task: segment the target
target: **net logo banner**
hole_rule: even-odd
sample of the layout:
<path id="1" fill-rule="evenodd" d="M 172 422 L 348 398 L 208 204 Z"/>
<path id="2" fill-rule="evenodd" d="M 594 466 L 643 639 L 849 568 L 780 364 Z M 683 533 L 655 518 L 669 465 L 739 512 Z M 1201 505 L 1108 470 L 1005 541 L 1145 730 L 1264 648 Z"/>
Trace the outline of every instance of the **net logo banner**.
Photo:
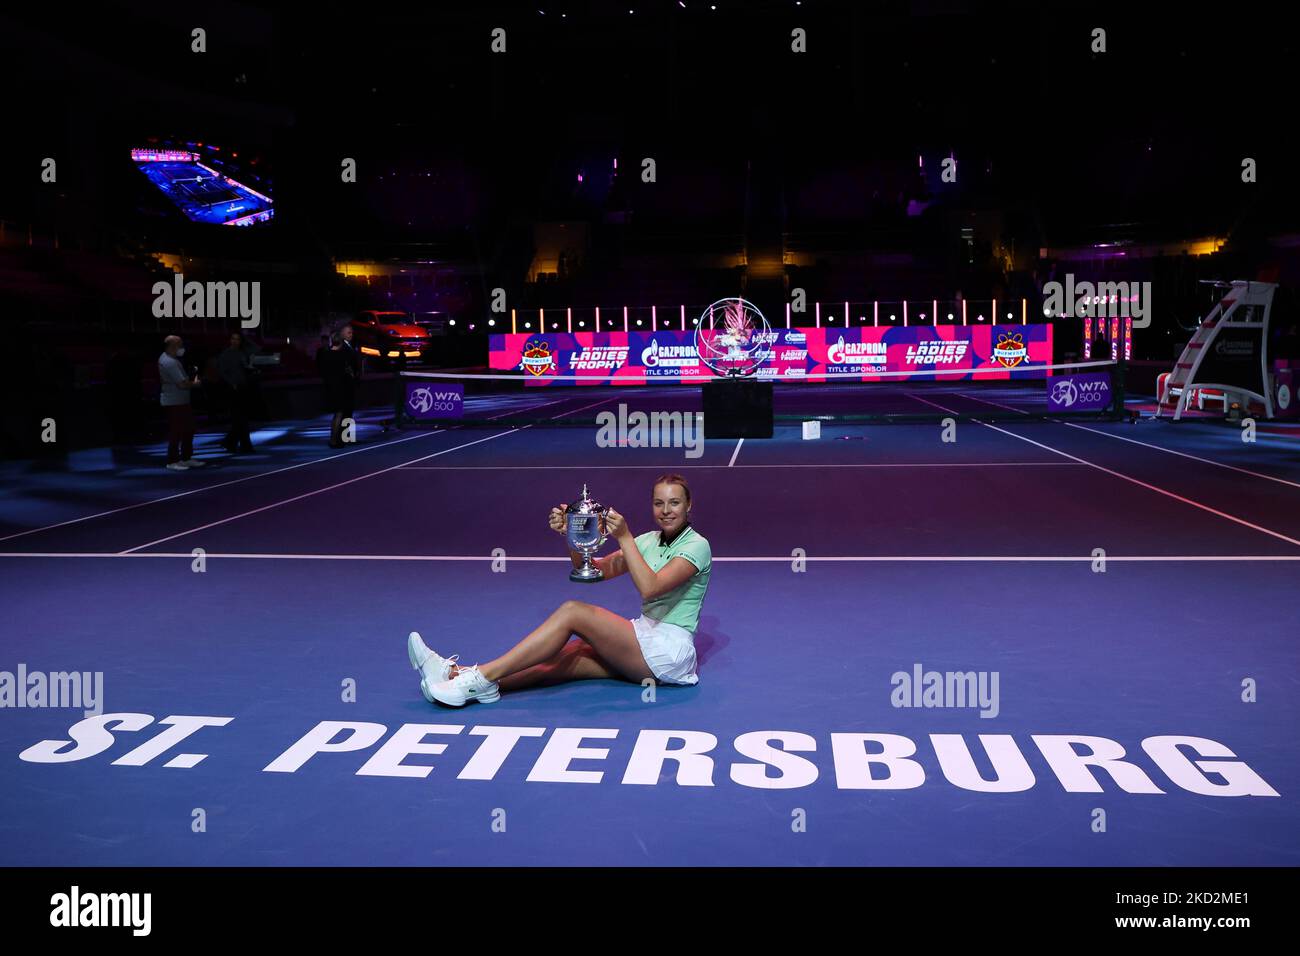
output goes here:
<path id="1" fill-rule="evenodd" d="M 1048 410 L 1054 412 L 1088 412 L 1104 410 L 1111 402 L 1112 394 L 1109 376 L 1103 372 L 1061 376 L 1053 381 L 1047 392 L 1047 402 Z"/>
<path id="2" fill-rule="evenodd" d="M 943 379 L 972 378 L 971 369 L 999 369 L 1007 374 L 980 374 L 979 378 L 1037 377 L 1038 373 L 1015 372 L 1021 366 L 1052 363 L 1052 326 L 1044 325 L 942 326 L 776 329 L 764 334 L 771 355 L 755 375 L 761 379 L 798 379 L 823 382 L 825 373 L 859 374 L 863 381 L 879 380 L 879 372 L 949 372 Z M 693 332 L 661 331 L 657 332 L 608 332 L 497 334 L 489 336 L 490 368 L 495 371 L 524 372 L 526 385 L 574 384 L 553 381 L 553 376 L 579 376 L 578 385 L 637 384 L 659 381 L 701 383 L 715 376 L 698 358 Z"/>
<path id="3" fill-rule="evenodd" d="M 408 381 L 406 385 L 405 409 L 413 420 L 426 420 L 463 417 L 464 409 L 464 385 L 447 383 Z"/>

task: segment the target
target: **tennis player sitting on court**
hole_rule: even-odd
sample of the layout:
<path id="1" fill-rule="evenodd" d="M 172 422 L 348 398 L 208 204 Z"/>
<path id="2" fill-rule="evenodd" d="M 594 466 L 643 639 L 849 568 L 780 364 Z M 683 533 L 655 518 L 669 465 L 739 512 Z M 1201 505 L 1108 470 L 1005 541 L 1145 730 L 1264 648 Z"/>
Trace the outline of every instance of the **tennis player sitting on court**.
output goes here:
<path id="1" fill-rule="evenodd" d="M 642 616 L 629 620 L 599 606 L 568 599 L 538 627 L 502 656 L 483 664 L 464 668 L 428 648 L 414 631 L 407 640 L 411 665 L 422 673 L 421 690 L 427 700 L 460 707 L 470 701 L 497 702 L 502 692 L 534 685 L 603 678 L 683 684 L 697 684 L 694 634 L 711 573 L 711 551 L 708 542 L 690 526 L 691 492 L 684 477 L 671 473 L 657 479 L 652 491 L 653 513 L 659 529 L 633 537 L 625 518 L 611 508 L 606 516 L 606 531 L 619 544 L 619 551 L 593 561 L 607 580 L 626 573 L 631 576 L 642 598 Z M 550 529 L 565 535 L 564 505 L 550 511 Z M 569 551 L 575 568 L 582 564 L 579 554 Z"/>

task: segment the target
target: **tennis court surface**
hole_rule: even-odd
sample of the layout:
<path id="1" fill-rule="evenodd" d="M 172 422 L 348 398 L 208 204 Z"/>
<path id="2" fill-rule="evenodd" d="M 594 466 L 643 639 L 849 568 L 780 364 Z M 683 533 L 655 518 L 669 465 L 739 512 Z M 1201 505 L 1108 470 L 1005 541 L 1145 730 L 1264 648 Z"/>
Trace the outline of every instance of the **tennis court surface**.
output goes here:
<path id="1" fill-rule="evenodd" d="M 599 443 L 591 418 L 630 400 L 693 412 L 693 389 L 559 388 L 465 396 L 465 424 L 381 430 L 382 409 L 365 413 L 354 449 L 327 451 L 323 420 L 256 432 L 257 455 L 230 459 L 202 435 L 203 470 L 167 473 L 157 448 L 87 450 L 56 466 L 5 464 L 0 516 L 0 586 L 10 691 L 36 703 L 17 675 L 102 674 L 97 706 L 7 706 L 0 714 L 0 863 L 7 865 L 509 864 L 608 865 L 1294 865 L 1300 861 L 1296 585 L 1300 567 L 1300 433 L 1261 428 L 1253 443 L 1222 422 L 1016 420 L 1017 395 L 950 384 L 897 406 L 932 418 L 881 425 L 826 419 L 817 440 L 803 440 L 799 417 L 817 404 L 793 407 L 770 440 L 708 439 L 695 449 Z M 405 654 L 409 631 L 467 664 L 499 655 L 566 599 L 585 600 L 634 617 L 640 604 L 630 579 L 571 585 L 563 541 L 547 528 L 547 510 L 589 491 L 626 515 L 635 534 L 651 529 L 650 485 L 664 471 L 690 478 L 694 527 L 710 540 L 715 565 L 696 640 L 700 682 L 691 688 L 592 680 L 532 689 L 457 710 L 427 704 Z"/>

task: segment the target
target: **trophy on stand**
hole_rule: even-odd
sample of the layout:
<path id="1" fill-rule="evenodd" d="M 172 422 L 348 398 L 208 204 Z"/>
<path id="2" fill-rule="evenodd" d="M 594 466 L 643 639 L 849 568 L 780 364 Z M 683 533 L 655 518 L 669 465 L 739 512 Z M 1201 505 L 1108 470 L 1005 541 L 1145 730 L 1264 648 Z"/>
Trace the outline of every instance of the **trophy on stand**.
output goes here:
<path id="1" fill-rule="evenodd" d="M 755 376 L 757 372 L 771 357 L 776 338 L 768 322 L 756 305 L 742 298 L 729 298 L 719 300 L 708 307 L 696 321 L 695 347 L 701 361 L 719 376 L 738 378 Z"/>
<path id="2" fill-rule="evenodd" d="M 570 581 L 582 583 L 594 583 L 603 580 L 603 574 L 592 562 L 592 556 L 607 540 L 604 519 L 609 509 L 592 500 L 584 483 L 581 498 L 566 507 L 566 539 L 570 548 L 582 556 L 582 566 L 571 571 Z"/>

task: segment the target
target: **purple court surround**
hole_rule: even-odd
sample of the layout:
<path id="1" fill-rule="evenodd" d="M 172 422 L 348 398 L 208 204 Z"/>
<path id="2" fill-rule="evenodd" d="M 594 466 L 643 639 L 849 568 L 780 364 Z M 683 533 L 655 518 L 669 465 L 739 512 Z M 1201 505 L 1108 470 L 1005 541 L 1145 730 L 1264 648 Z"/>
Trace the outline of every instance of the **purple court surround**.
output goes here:
<path id="1" fill-rule="evenodd" d="M 827 426 L 816 443 L 781 425 L 772 441 L 709 441 L 698 461 L 666 448 L 599 448 L 585 429 L 458 429 L 388 433 L 365 426 L 360 447 L 324 458 L 317 442 L 286 434 L 274 454 L 183 476 L 183 484 L 143 466 L 111 478 L 73 471 L 34 478 L 6 465 L 10 496 L 0 507 L 0 578 L 9 630 L 3 669 L 103 671 L 106 713 L 142 715 L 101 753 L 60 764 L 18 758 L 43 740 L 69 740 L 79 709 L 21 708 L 0 710 L 0 861 L 7 865 L 513 864 L 1292 865 L 1300 855 L 1294 696 L 1262 688 L 1257 703 L 1242 702 L 1242 679 L 1297 672 L 1294 613 L 1284 602 L 1300 569 L 1300 478 L 1289 437 L 1264 437 L 1256 449 L 1216 426 L 961 424 L 958 443 L 942 444 L 935 425 Z M 625 578 L 594 588 L 571 585 L 543 513 L 584 483 L 645 529 L 649 479 L 671 467 L 692 478 L 696 526 L 711 540 L 716 564 L 698 636 L 699 686 L 658 688 L 653 704 L 634 685 L 602 680 L 529 690 L 459 711 L 431 707 L 420 697 L 403 645 L 414 628 L 436 649 L 472 661 L 498 653 L 569 597 L 634 614 L 637 596 Z M 895 707 L 891 675 L 924 670 L 997 672 L 1001 703 L 994 718 L 973 708 Z M 955 734 L 986 781 L 1023 764 L 1028 787 L 987 793 L 953 783 Z M 575 391 L 464 400 L 468 416 L 482 403 L 555 401 L 554 415 L 575 414 L 600 396 Z M 167 729 L 166 717 L 218 720 L 160 753 L 120 760 Z M 311 755 L 290 772 L 286 752 L 333 720 L 332 751 Z M 1278 796 L 1225 796 L 1252 773 Z M 509 812 L 508 837 L 490 831 L 494 808 Z M 1096 807 L 1108 810 L 1109 833 L 1089 829 Z M 207 834 L 190 831 L 193 808 L 207 810 Z M 795 809 L 807 812 L 807 833 L 790 832 Z M 1120 762 L 1087 769 L 1089 750 Z M 949 396 L 958 411 L 977 411 L 977 400 Z"/>

